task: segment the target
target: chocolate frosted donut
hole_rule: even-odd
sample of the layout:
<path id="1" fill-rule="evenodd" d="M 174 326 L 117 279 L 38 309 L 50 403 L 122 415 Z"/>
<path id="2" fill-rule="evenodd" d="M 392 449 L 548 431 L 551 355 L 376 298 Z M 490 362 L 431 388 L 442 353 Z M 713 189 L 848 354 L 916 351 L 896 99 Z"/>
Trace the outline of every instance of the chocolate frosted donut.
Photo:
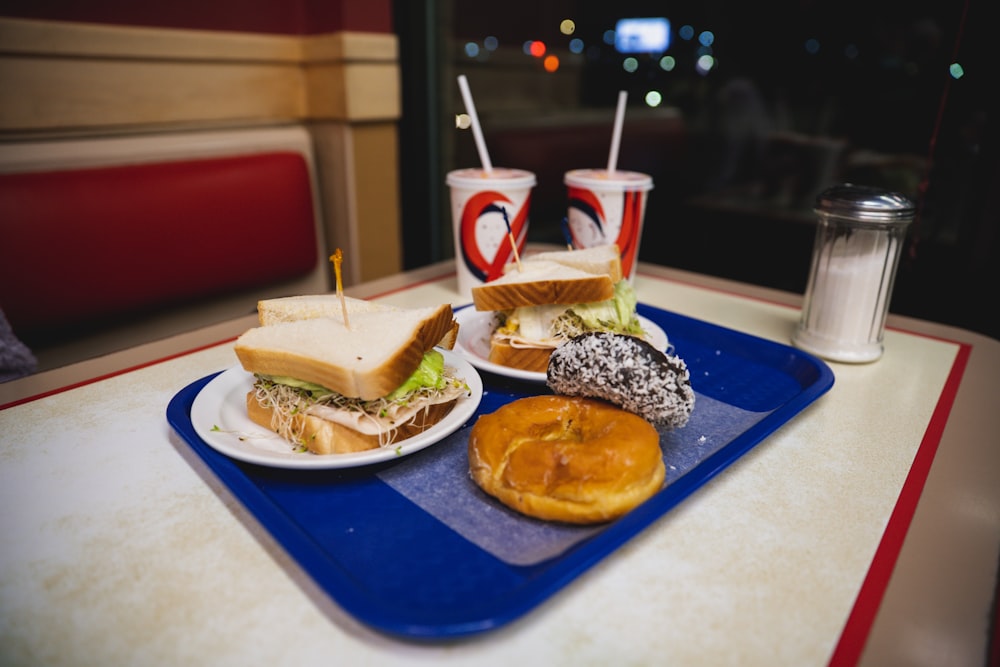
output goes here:
<path id="1" fill-rule="evenodd" d="M 683 360 L 675 356 L 668 355 L 638 337 L 602 332 L 589 332 L 573 338 L 553 351 L 547 369 L 547 384 L 556 394 L 600 398 L 638 415 L 657 426 L 681 427 L 686 424 L 694 406 L 695 396 L 690 384 L 689 372 Z"/>

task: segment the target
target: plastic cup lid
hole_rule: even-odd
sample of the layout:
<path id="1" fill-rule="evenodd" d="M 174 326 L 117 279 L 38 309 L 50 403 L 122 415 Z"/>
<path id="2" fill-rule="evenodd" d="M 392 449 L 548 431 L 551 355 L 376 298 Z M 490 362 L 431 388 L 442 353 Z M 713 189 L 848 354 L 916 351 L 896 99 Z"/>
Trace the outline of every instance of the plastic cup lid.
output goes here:
<path id="1" fill-rule="evenodd" d="M 609 172 L 605 169 L 578 169 L 569 171 L 565 174 L 564 183 L 568 185 L 584 187 L 594 190 L 649 190 L 653 188 L 653 180 L 651 176 L 641 172 L 618 170 L 620 171 Z"/>
<path id="2" fill-rule="evenodd" d="M 536 177 L 534 173 L 526 170 L 494 167 L 490 175 L 483 168 L 469 168 L 453 170 L 446 175 L 446 183 L 450 186 L 454 186 L 478 188 L 487 183 L 508 187 L 531 187 L 536 185 Z"/>

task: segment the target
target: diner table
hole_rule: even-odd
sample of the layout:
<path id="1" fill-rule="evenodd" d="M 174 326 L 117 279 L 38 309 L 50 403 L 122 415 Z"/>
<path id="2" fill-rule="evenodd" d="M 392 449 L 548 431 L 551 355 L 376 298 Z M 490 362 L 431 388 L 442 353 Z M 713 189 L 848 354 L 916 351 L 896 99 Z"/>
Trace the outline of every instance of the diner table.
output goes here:
<path id="1" fill-rule="evenodd" d="M 470 665 L 997 665 L 997 575 L 1000 546 L 1000 341 L 946 325 L 889 315 L 882 358 L 866 365 L 824 362 L 834 378 L 832 386 L 646 526 L 554 586 L 552 591 L 503 623 L 461 636 L 409 637 L 377 627 L 349 610 L 244 499 L 244 493 L 193 449 L 167 419 L 168 405 L 190 384 L 237 365 L 232 341 L 257 321 L 248 315 L 0 385 L 0 664 L 9 665 Z M 800 313 L 801 296 L 642 262 L 634 283 L 640 303 L 788 347 Z M 452 260 L 347 288 L 352 296 L 403 306 L 465 303 L 458 295 Z M 417 566 L 402 549 L 387 558 L 403 574 Z"/>

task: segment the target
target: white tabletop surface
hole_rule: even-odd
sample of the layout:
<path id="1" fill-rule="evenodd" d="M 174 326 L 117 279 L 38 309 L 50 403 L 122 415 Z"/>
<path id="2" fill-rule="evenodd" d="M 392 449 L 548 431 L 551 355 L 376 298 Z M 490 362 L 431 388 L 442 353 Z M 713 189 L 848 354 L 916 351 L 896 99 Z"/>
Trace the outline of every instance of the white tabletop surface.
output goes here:
<path id="1" fill-rule="evenodd" d="M 460 641 L 417 643 L 386 637 L 351 618 L 318 587 L 165 421 L 169 399 L 192 381 L 236 364 L 231 339 L 255 321 L 246 318 L 0 387 L 0 482 L 0 665 L 296 664 L 654 665 L 985 665 L 1000 546 L 1000 342 L 970 333 L 893 317 L 882 360 L 866 365 L 830 364 L 837 380 L 829 392 L 665 516 L 530 612 L 501 629 Z M 799 316 L 797 297 L 643 265 L 635 282 L 640 301 L 786 344 Z M 355 295 L 407 306 L 457 301 L 453 272 L 432 266 L 403 278 L 383 280 L 351 290 Z"/>

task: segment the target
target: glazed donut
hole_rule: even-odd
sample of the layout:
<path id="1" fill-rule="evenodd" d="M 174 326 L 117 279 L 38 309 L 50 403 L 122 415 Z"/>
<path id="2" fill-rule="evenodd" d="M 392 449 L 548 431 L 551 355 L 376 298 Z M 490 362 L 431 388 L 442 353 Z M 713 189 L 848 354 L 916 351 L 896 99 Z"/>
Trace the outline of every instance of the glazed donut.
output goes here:
<path id="1" fill-rule="evenodd" d="M 686 364 L 678 357 L 664 353 L 638 337 L 604 332 L 589 332 L 573 338 L 556 349 L 551 355 L 547 369 L 547 384 L 557 394 L 598 398 L 608 401 L 661 427 L 682 427 L 687 423 L 694 406 L 695 398 Z"/>
<path id="2" fill-rule="evenodd" d="M 603 401 L 579 397 L 540 395 L 518 399 L 489 414 L 480 416 L 469 433 L 468 450 L 470 476 L 481 489 L 515 511 L 540 519 L 580 524 L 605 522 L 622 515 L 660 490 L 666 475 L 657 430 L 646 420 Z"/>

